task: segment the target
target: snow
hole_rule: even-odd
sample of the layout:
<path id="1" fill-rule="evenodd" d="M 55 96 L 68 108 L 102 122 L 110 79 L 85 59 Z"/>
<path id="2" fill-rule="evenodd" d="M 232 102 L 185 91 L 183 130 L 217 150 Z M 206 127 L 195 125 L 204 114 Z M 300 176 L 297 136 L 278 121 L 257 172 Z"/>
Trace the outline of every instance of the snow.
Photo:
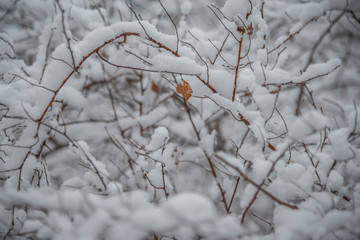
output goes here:
<path id="1" fill-rule="evenodd" d="M 159 107 L 147 114 L 148 115 L 139 116 L 137 120 L 144 128 L 146 128 L 152 125 L 156 124 L 165 117 L 168 113 L 167 109 L 165 108 Z"/>
<path id="2" fill-rule="evenodd" d="M 10 1 L 0 1 L 0 214 L 1 218 L 0 233 L 7 233 L 6 239 L 24 238 L 33 239 L 215 239 L 359 239 L 360 185 L 359 143 L 360 119 L 358 78 L 359 74 L 359 25 L 355 18 L 359 13 L 359 0 L 282 1 L 230 0 L 220 0 L 210 5 L 204 1 L 161 0 L 171 19 L 155 0 L 144 5 L 142 0 L 130 0 L 131 9 L 122 1 L 62 1 L 60 5 L 49 0 L 18 1 L 14 4 Z M 192 91 L 192 98 L 186 99 L 176 92 L 177 85 L 188 81 Z M 240 27 L 252 25 L 254 33 L 244 32 L 240 64 L 237 72 L 239 40 L 242 35 Z M 342 18 L 326 33 L 336 17 L 343 12 Z M 237 73 L 237 86 L 233 85 Z M 327 34 L 319 41 L 321 33 Z"/>
<path id="3" fill-rule="evenodd" d="M 325 63 L 323 63 L 311 64 L 304 73 L 300 76 L 296 78 L 294 78 L 293 82 L 298 83 L 310 80 L 314 78 L 320 77 L 328 74 L 334 70 L 341 65 L 341 60 L 339 59 L 332 59 Z"/>
<path id="4" fill-rule="evenodd" d="M 70 11 L 71 17 L 72 15 L 71 21 L 78 23 L 76 24 L 81 24 L 92 29 L 93 30 L 100 26 L 101 26 L 102 21 L 101 16 L 97 10 L 95 9 L 88 9 L 86 10 L 78 6 L 75 5 L 71 7 Z"/>
<path id="5" fill-rule="evenodd" d="M 1 58 L 5 57 L 5 55 L 9 56 L 11 58 L 15 58 L 15 54 L 12 45 L 13 47 L 13 44 L 11 38 L 5 33 L 0 33 L 1 40 L 0 43 L 0 56 L 4 56 Z M 3 64 L 6 64 L 6 62 L 3 62 Z"/>
<path id="6" fill-rule="evenodd" d="M 262 156 L 255 156 L 255 158 L 253 160 L 254 172 L 254 176 L 253 180 L 258 184 L 261 184 L 264 179 L 266 179 L 267 175 L 269 171 L 272 166 L 272 163 L 263 159 L 262 160 Z"/>
<path id="7" fill-rule="evenodd" d="M 64 100 L 65 103 L 72 107 L 80 109 L 86 106 L 87 100 L 82 94 L 81 92 L 73 87 L 69 86 L 66 86 L 59 92 L 58 97 L 58 98 Z"/>
<path id="8" fill-rule="evenodd" d="M 168 53 L 163 53 L 157 55 L 151 59 L 151 63 L 154 65 L 154 69 L 163 71 L 168 72 L 173 72 L 187 74 L 194 75 L 203 73 L 204 71 L 203 67 L 199 66 L 194 60 L 187 57 L 174 57 L 172 54 Z"/>
<path id="9" fill-rule="evenodd" d="M 275 102 L 275 95 L 269 93 L 267 89 L 259 86 L 257 85 L 253 91 L 252 95 L 256 104 L 259 108 L 264 119 L 269 119 L 271 116 L 274 108 Z"/>
<path id="10" fill-rule="evenodd" d="M 102 27 L 104 28 L 99 28 L 87 34 L 78 47 L 82 55 L 82 56 L 86 56 L 91 52 L 98 47 L 103 45 L 106 41 L 113 39 L 116 35 L 112 30 L 111 28 L 107 27 Z"/>
<path id="11" fill-rule="evenodd" d="M 332 191 L 336 191 L 340 189 L 341 186 L 343 186 L 344 180 L 343 176 L 338 172 L 336 170 L 332 170 L 329 175 L 327 185 Z"/>
<path id="12" fill-rule="evenodd" d="M 315 231 L 317 224 L 321 219 L 316 213 L 310 211 L 302 210 L 293 210 L 281 209 L 284 207 L 276 207 L 275 210 L 274 224 L 277 226 L 277 230 L 275 233 L 275 238 L 281 240 L 290 239 L 288 238 L 297 239 L 307 238 L 311 236 L 311 233 Z M 306 231 L 302 230 L 306 229 Z"/>
<path id="13" fill-rule="evenodd" d="M 326 215 L 323 220 L 325 226 L 329 229 L 335 230 L 336 229 L 340 229 L 344 227 L 346 227 L 344 223 L 346 223 L 349 219 L 351 216 L 351 212 L 347 211 L 344 211 L 334 210 L 326 214 Z"/>
<path id="14" fill-rule="evenodd" d="M 201 138 L 200 144 L 202 148 L 206 154 L 206 155 L 210 157 L 211 156 L 214 154 L 214 149 L 215 141 L 216 131 L 213 131 L 212 133 L 202 137 Z"/>
<path id="15" fill-rule="evenodd" d="M 324 11 L 319 3 L 309 2 L 310 3 L 299 4 L 295 4 L 285 9 L 286 13 L 291 17 L 294 19 L 299 20 L 303 22 L 306 22 L 310 20 L 314 17 L 321 15 Z"/>
<path id="16" fill-rule="evenodd" d="M 180 9 L 182 14 L 185 15 L 189 14 L 192 8 L 192 2 L 190 0 L 186 0 L 182 2 Z"/>
<path id="17" fill-rule="evenodd" d="M 332 154 L 335 160 L 345 160 L 350 159 L 354 157 L 354 154 L 350 144 L 349 144 L 347 140 L 351 130 L 349 129 L 338 129 L 334 131 L 333 131 L 329 134 L 329 138 L 331 142 L 333 147 L 332 150 Z"/>
<path id="18" fill-rule="evenodd" d="M 302 140 L 313 133 L 314 131 L 319 130 L 324 128 L 329 125 L 327 118 L 326 118 L 320 113 L 316 111 L 306 113 L 304 116 L 295 120 L 290 126 L 289 132 L 289 136 L 297 140 Z"/>
<path id="19" fill-rule="evenodd" d="M 231 99 L 234 86 L 234 76 L 227 71 L 221 70 L 216 70 L 218 69 L 214 70 L 210 70 L 209 74 L 210 76 L 209 82 L 221 95 L 227 98 Z"/>
<path id="20" fill-rule="evenodd" d="M 164 127 L 159 127 L 155 129 L 150 142 L 146 147 L 147 150 L 154 151 L 159 149 L 160 148 L 165 147 L 165 146 L 169 140 L 169 135 L 168 130 Z"/>
<path id="21" fill-rule="evenodd" d="M 250 2 L 247 0 L 227 0 L 223 8 L 221 9 L 224 14 L 230 18 L 234 18 L 238 15 L 244 20 L 247 14 L 250 10 Z"/>
<path id="22" fill-rule="evenodd" d="M 181 193 L 176 196 L 172 197 L 169 201 L 165 203 L 163 207 L 165 212 L 169 214 L 180 221 L 188 223 L 189 225 L 205 223 L 210 221 L 214 221 L 215 215 L 214 208 L 211 202 L 206 198 L 196 193 Z"/>
<path id="23" fill-rule="evenodd" d="M 286 70 L 275 68 L 276 69 L 269 71 L 271 70 L 265 70 L 266 79 L 266 83 L 270 83 L 281 84 L 289 81 L 290 75 Z M 259 74 L 262 78 L 262 72 L 261 72 L 261 76 L 259 72 Z M 260 71 L 262 70 L 258 70 Z"/>
<path id="24" fill-rule="evenodd" d="M 259 61 L 260 61 L 262 65 L 266 65 L 268 60 L 267 57 L 267 53 L 266 49 L 259 49 L 257 52 L 257 59 L 259 59 Z"/>

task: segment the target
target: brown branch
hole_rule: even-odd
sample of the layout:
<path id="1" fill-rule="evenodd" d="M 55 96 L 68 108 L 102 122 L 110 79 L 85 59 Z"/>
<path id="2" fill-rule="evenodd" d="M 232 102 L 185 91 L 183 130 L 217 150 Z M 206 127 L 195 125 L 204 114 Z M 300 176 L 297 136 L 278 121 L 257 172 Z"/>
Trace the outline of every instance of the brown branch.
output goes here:
<path id="1" fill-rule="evenodd" d="M 56 2 L 59 7 L 61 14 L 62 23 L 63 33 L 65 37 L 67 44 L 67 46 L 69 50 L 71 56 L 72 62 L 72 68 L 74 69 L 77 67 L 75 67 L 76 65 L 74 57 L 72 47 L 71 49 L 70 39 L 67 33 L 65 25 L 65 17 L 64 15 L 65 11 L 62 7 L 59 0 L 56 0 Z"/>
<path id="2" fill-rule="evenodd" d="M 202 58 L 200 54 L 193 45 L 187 42 L 183 41 L 180 41 L 183 43 L 190 46 L 195 52 L 198 56 L 201 61 L 205 64 L 207 71 L 207 78 L 206 85 L 210 85 L 209 80 L 210 76 L 209 75 L 209 67 L 207 62 Z"/>
<path id="3" fill-rule="evenodd" d="M 228 212 L 230 212 L 231 207 L 236 194 L 237 189 L 240 181 L 240 177 L 237 177 L 236 179 L 236 183 L 234 189 L 230 202 L 228 206 Z"/>
<path id="4" fill-rule="evenodd" d="M 156 40 L 151 37 L 148 40 L 154 43 L 160 48 L 162 48 L 170 52 L 177 57 L 181 56 L 176 52 L 170 49 L 170 48 Z"/>
<path id="5" fill-rule="evenodd" d="M 322 152 L 325 145 L 325 142 L 327 138 L 327 130 L 325 127 L 324 132 L 324 138 L 322 143 L 321 146 L 320 152 Z"/>
<path id="6" fill-rule="evenodd" d="M 312 155 L 314 155 L 309 151 L 305 143 L 302 143 L 302 147 L 303 146 L 308 157 L 311 162 L 311 163 L 315 170 L 315 173 L 319 182 L 319 184 L 321 184 L 321 180 L 319 175 L 317 171 L 317 167 L 319 162 L 315 165 L 314 160 L 313 162 L 313 157 L 311 155 Z M 311 154 L 310 156 L 310 152 Z"/>
<path id="7" fill-rule="evenodd" d="M 39 119 L 35 121 L 39 122 L 38 127 L 39 130 L 40 124 L 46 113 L 51 106 L 55 99 L 58 93 L 70 78 L 74 73 L 78 71 L 78 70 L 87 59 L 95 53 L 97 52 L 105 46 L 109 44 L 122 37 L 129 36 L 139 36 L 139 33 L 131 32 L 124 32 L 126 33 L 122 33 L 113 38 L 109 40 L 104 42 L 103 44 L 96 48 L 92 51 L 86 56 L 84 56 L 82 60 L 79 63 L 68 75 L 63 81 L 60 85 L 54 92 L 53 96 L 46 107 Z"/>
<path id="8" fill-rule="evenodd" d="M 236 38 L 235 34 L 229 29 L 227 27 L 221 19 L 213 9 L 209 6 L 208 7 L 214 14 L 218 20 L 219 20 L 226 30 L 227 31 L 232 35 L 235 40 L 239 42 L 240 40 Z M 213 5 L 210 5 L 213 7 L 219 10 L 220 12 L 220 10 Z"/>
<path id="9" fill-rule="evenodd" d="M 190 110 L 188 106 L 187 102 L 184 98 L 183 100 L 184 104 L 186 112 L 187 112 L 189 119 L 196 135 L 199 142 L 201 140 L 200 135 L 194 123 L 191 115 Z"/>
<path id="10" fill-rule="evenodd" d="M 16 169 L 19 170 L 18 183 L 18 185 L 17 190 L 20 191 L 21 189 L 21 184 L 22 178 L 21 180 L 22 174 L 22 170 L 24 165 L 26 161 L 26 160 L 31 153 L 31 147 L 25 156 L 19 168 Z"/>
<path id="11" fill-rule="evenodd" d="M 163 5 L 161 1 L 162 0 L 158 0 L 158 1 L 165 12 L 171 21 L 175 29 L 177 41 L 177 45 L 175 53 L 178 53 L 179 43 L 179 36 L 177 27 L 174 21 L 171 16 L 168 12 L 166 8 Z"/>
<path id="12" fill-rule="evenodd" d="M 153 66 L 153 64 L 141 57 L 130 51 L 126 50 L 125 51 L 125 52 L 134 56 L 146 63 L 151 66 Z"/>
<path id="13" fill-rule="evenodd" d="M 157 70 L 148 69 L 136 67 L 121 65 L 113 63 L 106 59 L 98 52 L 96 52 L 100 59 L 112 66 L 120 68 L 124 68 L 141 71 L 147 72 L 160 73 L 177 74 L 181 75 L 196 76 L 200 74 L 198 73 L 184 73 L 171 71 Z"/>
<path id="14" fill-rule="evenodd" d="M 302 85 L 313 80 L 326 76 L 330 74 L 336 70 L 341 66 L 339 65 L 338 65 L 333 68 L 333 69 L 328 72 L 323 74 L 319 74 L 302 81 L 303 82 L 296 82 L 290 81 L 278 84 L 279 83 L 269 83 L 262 85 L 265 86 L 277 86 L 294 85 L 300 86 Z M 328 99 L 327 101 L 329 101 Z"/>
<path id="15" fill-rule="evenodd" d="M 210 167 L 211 172 L 216 182 L 222 197 L 222 200 L 227 213 L 229 213 L 230 210 L 227 203 L 226 199 L 225 192 L 222 187 L 218 179 L 215 168 L 214 164 L 212 161 L 210 155 L 209 157 L 203 148 L 204 155 L 205 155 Z M 198 141 L 201 141 L 201 138 L 199 132 L 196 127 L 191 116 L 190 110 L 185 99 L 183 99 L 185 108 L 188 115 L 191 123 L 196 134 Z"/>
<path id="16" fill-rule="evenodd" d="M 266 190 L 260 185 L 258 184 L 247 176 L 245 173 L 236 166 L 232 164 L 227 161 L 222 157 L 217 154 L 215 154 L 215 157 L 222 161 L 229 166 L 238 172 L 243 179 L 256 187 L 267 196 L 279 204 L 287 207 L 293 209 L 298 209 L 298 207 L 294 205 L 292 205 L 282 201 Z"/>
<path id="17" fill-rule="evenodd" d="M 258 188 L 252 199 L 250 203 L 243 213 L 241 220 L 241 224 L 242 222 L 243 224 L 247 213 L 251 207 L 254 203 L 257 198 L 258 195 L 260 191 L 260 188 Z"/>
<path id="18" fill-rule="evenodd" d="M 232 102 L 236 101 L 235 100 L 236 89 L 237 85 L 238 76 L 239 64 L 240 66 L 241 52 L 242 48 L 243 36 L 244 33 L 242 33 L 242 35 L 241 39 L 239 43 L 238 55 L 236 68 L 235 73 L 234 85 L 232 98 Z"/>
<path id="19" fill-rule="evenodd" d="M 306 71 L 309 65 L 312 63 L 314 55 L 317 49 L 320 45 L 321 43 L 324 39 L 327 34 L 331 33 L 331 30 L 335 24 L 339 21 L 346 12 L 346 10 L 343 10 L 331 23 L 320 36 L 316 43 L 313 46 L 310 52 L 310 54 L 306 63 L 303 69 L 303 71 Z"/>
<path id="20" fill-rule="evenodd" d="M 45 55 L 44 64 L 41 74 L 39 82 L 40 85 L 42 82 L 43 76 L 46 68 L 47 66 L 47 62 L 49 54 L 49 50 L 53 35 L 53 29 L 51 29 L 51 33 L 47 44 L 46 49 Z"/>
<path id="21" fill-rule="evenodd" d="M 29 80 L 28 80 L 25 78 L 17 74 L 16 74 L 11 73 L 9 74 L 13 76 L 21 79 L 33 86 L 45 89 L 46 90 L 52 92 L 53 92 L 55 91 L 44 86 L 33 83 Z"/>
<path id="22" fill-rule="evenodd" d="M 210 60 L 210 62 L 213 66 L 216 61 L 219 55 L 220 55 L 221 58 L 226 62 L 224 58 L 221 55 L 221 51 L 223 50 L 223 46 L 224 47 L 227 40 L 230 34 L 228 33 L 221 46 L 220 49 L 217 48 L 213 42 L 209 39 L 208 39 L 210 43 L 214 46 L 217 51 L 218 51 L 213 61 Z"/>
<path id="23" fill-rule="evenodd" d="M 355 111 L 354 124 L 352 131 L 349 136 L 350 137 L 356 134 L 357 125 L 359 113 L 358 113 L 356 101 L 354 99 L 353 102 L 354 107 Z"/>
<path id="24" fill-rule="evenodd" d="M 117 121 L 118 119 L 117 111 L 116 110 L 113 96 L 111 90 L 108 83 L 107 85 L 106 83 L 106 85 L 108 92 L 111 103 L 112 108 L 113 110 L 114 116 L 114 120 Z"/>
<path id="25" fill-rule="evenodd" d="M 16 58 L 16 54 L 15 50 L 13 46 L 10 42 L 11 41 L 8 41 L 1 36 L 0 35 L 0 39 L 6 43 L 10 46 L 13 52 L 14 56 L 10 56 L 7 54 L 6 54 L 9 58 L 14 59 Z"/>
<path id="26" fill-rule="evenodd" d="M 284 47 L 281 51 L 280 49 L 280 53 L 279 51 L 278 53 L 273 66 L 270 70 L 273 70 L 276 66 L 278 62 L 280 55 L 285 51 L 287 47 Z"/>
<path id="27" fill-rule="evenodd" d="M 92 170 L 98 177 L 99 178 L 101 182 L 104 187 L 105 192 L 107 189 L 107 187 L 105 183 L 103 178 L 97 168 L 93 162 L 89 157 L 85 151 L 84 151 L 80 145 L 77 145 L 77 149 L 78 147 L 84 155 L 85 157 L 91 165 L 93 169 Z M 76 146 L 75 144 L 74 146 Z"/>
<path id="28" fill-rule="evenodd" d="M 206 81 L 202 79 L 199 75 L 196 75 L 196 79 L 197 78 L 207 86 L 213 93 L 217 93 L 217 90 L 214 88 L 208 83 L 206 83 Z"/>
<path id="29" fill-rule="evenodd" d="M 283 41 L 278 45 L 271 50 L 267 52 L 269 53 L 267 54 L 270 54 L 279 48 L 296 35 L 300 33 L 306 26 L 317 19 L 319 17 L 315 17 L 311 19 L 302 25 L 296 32 L 289 34 L 289 36 Z"/>

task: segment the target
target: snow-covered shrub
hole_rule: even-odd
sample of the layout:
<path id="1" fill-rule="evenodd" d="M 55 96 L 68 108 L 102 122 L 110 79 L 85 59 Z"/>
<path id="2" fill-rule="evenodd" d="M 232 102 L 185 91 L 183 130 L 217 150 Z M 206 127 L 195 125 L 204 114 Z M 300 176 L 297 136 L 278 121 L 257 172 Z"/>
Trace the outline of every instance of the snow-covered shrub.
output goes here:
<path id="1" fill-rule="evenodd" d="M 276 239 L 355 239 L 360 237 L 360 122 L 359 117 L 360 5 L 357 0 L 288 1 L 234 0 L 210 2 L 203 0 L 113 1 L 25 0 L 2 0 L 0 6 L 0 233 L 3 239 Z"/>

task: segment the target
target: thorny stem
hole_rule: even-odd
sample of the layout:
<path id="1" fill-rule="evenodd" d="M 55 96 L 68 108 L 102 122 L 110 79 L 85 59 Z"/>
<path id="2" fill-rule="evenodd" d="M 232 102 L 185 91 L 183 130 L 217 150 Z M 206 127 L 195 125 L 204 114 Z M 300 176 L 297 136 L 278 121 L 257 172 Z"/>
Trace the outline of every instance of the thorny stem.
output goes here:
<path id="1" fill-rule="evenodd" d="M 82 60 L 80 62 L 68 75 L 63 81 L 59 87 L 55 90 L 53 96 L 49 102 L 47 106 L 43 112 L 41 116 L 37 121 L 39 122 L 38 128 L 39 130 L 40 123 L 44 117 L 46 113 L 51 106 L 55 99 L 58 93 L 62 88 L 75 72 L 79 71 L 78 70 L 87 59 L 95 53 L 96 53 L 105 46 L 109 44 L 122 37 L 129 36 L 137 36 L 141 35 L 139 33 L 131 32 L 125 32 L 127 33 L 122 33 L 117 36 L 116 37 L 105 42 L 100 46 L 96 48 L 92 51 L 86 56 L 84 56 Z"/>

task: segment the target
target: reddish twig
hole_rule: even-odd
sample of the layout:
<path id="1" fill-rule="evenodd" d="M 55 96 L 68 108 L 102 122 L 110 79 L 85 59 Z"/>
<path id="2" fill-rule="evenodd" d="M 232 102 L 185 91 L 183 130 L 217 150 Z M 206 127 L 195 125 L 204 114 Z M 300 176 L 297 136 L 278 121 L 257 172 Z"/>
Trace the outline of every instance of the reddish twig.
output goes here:
<path id="1" fill-rule="evenodd" d="M 239 168 L 225 160 L 225 159 L 217 154 L 215 154 L 216 157 L 232 168 L 238 172 L 243 179 L 256 187 L 267 196 L 279 204 L 287 207 L 293 209 L 298 209 L 298 207 L 294 205 L 289 204 L 279 199 L 272 194 L 266 190 L 260 185 L 251 179 L 241 170 Z"/>
<path id="2" fill-rule="evenodd" d="M 237 59 L 237 63 L 235 71 L 235 74 L 234 85 L 232 99 L 233 103 L 235 101 L 235 97 L 237 84 L 238 76 L 239 64 L 240 66 L 241 52 L 242 48 L 243 36 L 244 32 L 243 31 L 242 36 L 239 42 L 238 55 Z"/>
<path id="3" fill-rule="evenodd" d="M 161 0 L 158 0 L 158 1 L 165 12 L 171 21 L 175 29 L 177 41 L 177 45 L 175 53 L 178 54 L 179 42 L 179 36 L 177 27 L 173 19 L 170 14 L 169 14 L 167 10 L 162 3 Z"/>

